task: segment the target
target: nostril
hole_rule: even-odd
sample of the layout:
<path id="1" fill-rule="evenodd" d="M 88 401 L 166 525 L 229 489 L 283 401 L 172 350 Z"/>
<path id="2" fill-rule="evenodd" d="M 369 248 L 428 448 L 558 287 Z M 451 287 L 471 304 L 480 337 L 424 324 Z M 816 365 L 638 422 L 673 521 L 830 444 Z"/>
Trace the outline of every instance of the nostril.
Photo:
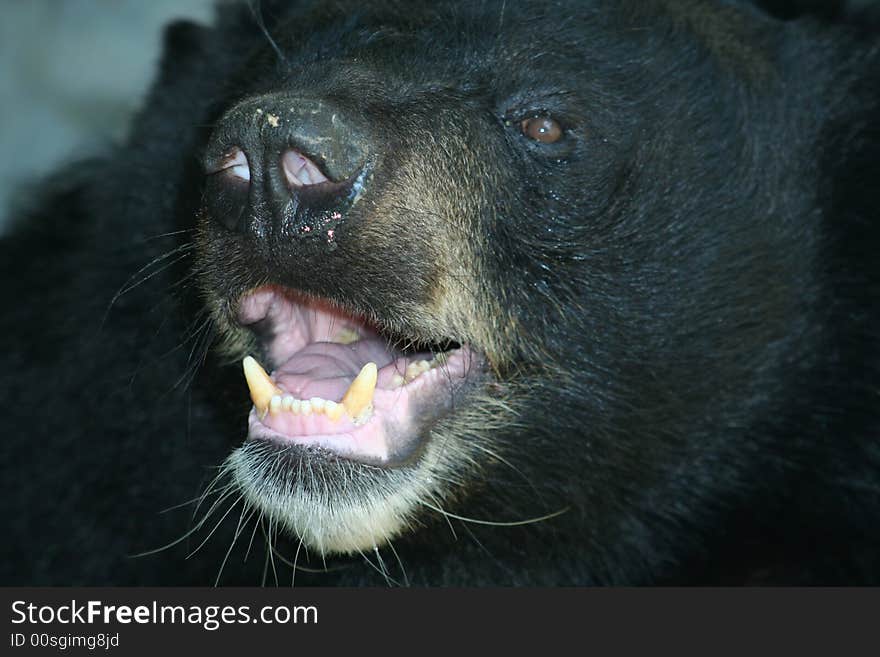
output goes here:
<path id="1" fill-rule="evenodd" d="M 213 219 L 230 230 L 239 231 L 244 230 L 243 221 L 246 215 L 251 189 L 251 163 L 242 148 L 235 146 L 222 151 L 220 155 L 208 156 L 204 163 L 206 177 L 205 190 L 205 208 Z"/>
<path id="2" fill-rule="evenodd" d="M 207 166 L 206 171 L 208 175 L 223 173 L 245 181 L 250 181 L 250 166 L 246 155 L 240 148 L 235 147 Z"/>
<path id="3" fill-rule="evenodd" d="M 329 180 L 315 163 L 305 156 L 293 149 L 288 149 L 282 157 L 282 165 L 287 183 L 291 188 L 295 188 L 322 183 L 331 182 Z"/>

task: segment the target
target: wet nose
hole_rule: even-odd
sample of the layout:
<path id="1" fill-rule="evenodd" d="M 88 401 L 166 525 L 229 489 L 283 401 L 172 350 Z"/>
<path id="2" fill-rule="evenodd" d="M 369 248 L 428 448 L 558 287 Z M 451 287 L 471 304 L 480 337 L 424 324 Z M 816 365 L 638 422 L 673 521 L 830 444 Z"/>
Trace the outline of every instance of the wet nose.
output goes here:
<path id="1" fill-rule="evenodd" d="M 205 205 L 212 219 L 229 230 L 262 238 L 277 236 L 293 239 L 307 239 L 332 236 L 363 191 L 368 153 L 365 131 L 336 107 L 319 100 L 278 97 L 261 97 L 240 103 L 221 119 L 213 133 L 204 162 L 206 174 Z"/>

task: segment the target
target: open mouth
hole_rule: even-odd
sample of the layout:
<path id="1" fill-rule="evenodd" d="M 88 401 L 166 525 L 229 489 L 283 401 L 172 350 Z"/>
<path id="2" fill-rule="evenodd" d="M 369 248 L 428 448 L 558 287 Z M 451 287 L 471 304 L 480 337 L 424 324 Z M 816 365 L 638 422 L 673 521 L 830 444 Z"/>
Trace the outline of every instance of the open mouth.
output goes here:
<path id="1" fill-rule="evenodd" d="M 401 464 L 416 455 L 432 424 L 456 407 L 464 387 L 481 368 L 475 350 L 448 340 L 432 344 L 409 345 L 405 339 L 387 335 L 363 319 L 347 314 L 321 300 L 308 299 L 288 289 L 271 286 L 251 291 L 240 300 L 237 321 L 257 334 L 274 369 L 270 374 L 252 357 L 245 358 L 243 366 L 253 405 L 249 418 L 249 439 L 325 450 L 342 457 L 386 467 Z"/>

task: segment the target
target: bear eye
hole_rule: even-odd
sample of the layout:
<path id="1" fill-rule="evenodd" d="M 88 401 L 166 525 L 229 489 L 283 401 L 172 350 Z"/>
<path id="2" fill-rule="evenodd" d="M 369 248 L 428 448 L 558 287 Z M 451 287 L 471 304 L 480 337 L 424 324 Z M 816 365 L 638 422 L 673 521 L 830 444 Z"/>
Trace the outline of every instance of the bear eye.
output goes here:
<path id="1" fill-rule="evenodd" d="M 555 120 L 546 116 L 538 116 L 522 120 L 520 125 L 522 133 L 527 137 L 535 141 L 546 144 L 554 143 L 560 140 L 563 135 L 563 130 L 561 125 Z"/>

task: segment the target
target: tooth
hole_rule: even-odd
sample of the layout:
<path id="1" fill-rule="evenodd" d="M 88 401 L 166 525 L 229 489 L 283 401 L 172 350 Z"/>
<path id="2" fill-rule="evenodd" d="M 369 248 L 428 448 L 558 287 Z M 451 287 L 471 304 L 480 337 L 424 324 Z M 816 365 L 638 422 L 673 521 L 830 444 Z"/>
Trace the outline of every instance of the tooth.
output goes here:
<path id="1" fill-rule="evenodd" d="M 312 411 L 311 404 L 309 400 L 302 400 L 300 408 L 300 413 L 306 416 L 311 415 Z"/>
<path id="2" fill-rule="evenodd" d="M 405 374 L 405 378 L 408 383 L 418 377 L 422 372 L 419 362 L 412 362 L 407 366 Z"/>
<path id="3" fill-rule="evenodd" d="M 283 391 L 274 384 L 269 376 L 256 360 L 249 355 L 243 362 L 243 368 L 250 394 L 252 400 L 259 413 L 263 414 L 267 411 L 273 396 L 278 395 L 283 395 Z"/>
<path id="4" fill-rule="evenodd" d="M 324 404 L 324 412 L 331 421 L 336 422 L 340 419 L 345 410 L 342 404 L 338 404 L 335 402 L 328 400 Z"/>
<path id="5" fill-rule="evenodd" d="M 293 399 L 291 406 L 291 411 L 295 414 L 300 414 L 301 411 L 302 401 L 298 399 Z"/>
<path id="6" fill-rule="evenodd" d="M 280 412 L 282 405 L 282 397 L 278 395 L 271 396 L 269 407 L 270 413 L 274 415 Z"/>
<path id="7" fill-rule="evenodd" d="M 317 397 L 310 398 L 310 403 L 312 411 L 316 413 L 323 413 L 325 406 L 325 400 L 321 398 Z"/>
<path id="8" fill-rule="evenodd" d="M 345 394 L 341 402 L 349 416 L 357 420 L 361 415 L 371 407 L 377 380 L 377 367 L 375 363 L 371 362 L 365 365 L 354 380 Z"/>
<path id="9" fill-rule="evenodd" d="M 282 410 L 289 411 L 292 409 L 294 399 L 291 395 L 287 395 L 282 398 L 281 406 L 282 405 Z"/>
<path id="10" fill-rule="evenodd" d="M 342 344 L 350 344 L 359 340 L 360 338 L 359 334 L 355 331 L 349 328 L 344 328 L 338 332 L 334 339 L 335 342 Z"/>
<path id="11" fill-rule="evenodd" d="M 398 388 L 402 386 L 405 382 L 404 377 L 396 373 L 392 378 L 391 382 L 392 388 Z"/>

